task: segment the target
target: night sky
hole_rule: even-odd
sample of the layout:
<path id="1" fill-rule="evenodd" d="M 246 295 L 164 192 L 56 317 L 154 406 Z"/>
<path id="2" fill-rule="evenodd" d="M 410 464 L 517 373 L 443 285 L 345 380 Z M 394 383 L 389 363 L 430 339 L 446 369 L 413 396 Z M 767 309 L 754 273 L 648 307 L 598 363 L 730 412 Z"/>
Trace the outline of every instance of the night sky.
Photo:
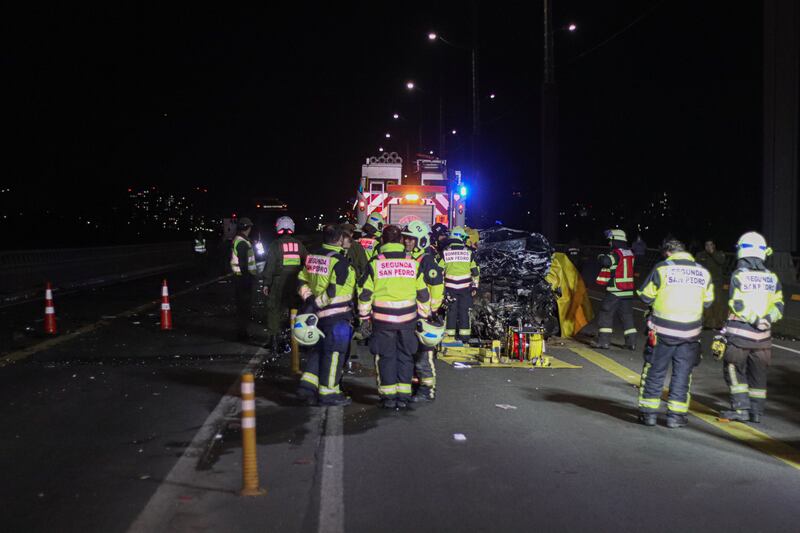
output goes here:
<path id="1" fill-rule="evenodd" d="M 422 115 L 424 150 L 437 149 L 439 90 L 444 91 L 444 128 L 460 132 L 448 138 L 447 157 L 469 177 L 470 82 L 469 52 L 426 40 L 431 29 L 455 43 L 471 44 L 473 20 L 469 2 L 422 2 L 302 3 L 239 10 L 232 6 L 150 7 L 27 7 L 4 12 L 2 19 L 3 119 L 5 129 L 3 183 L 14 186 L 21 204 L 81 208 L 106 202 L 130 187 L 152 186 L 179 191 L 199 185 L 207 186 L 220 210 L 234 208 L 256 195 L 279 196 L 298 210 L 332 210 L 353 196 L 362 160 L 380 146 L 403 153 L 407 140 L 415 150 L 418 120 Z M 666 191 L 674 208 L 674 232 L 687 239 L 712 235 L 729 242 L 744 228 L 724 223 L 733 205 L 742 224 L 757 224 L 760 216 L 762 50 L 761 5 L 757 2 L 631 0 L 607 2 L 555 0 L 554 25 L 579 24 L 577 33 L 556 33 L 556 73 L 560 94 L 560 149 L 561 203 L 584 202 L 597 212 L 631 212 Z M 496 220 L 526 224 L 522 212 L 536 208 L 539 167 L 539 101 L 542 66 L 542 23 L 540 2 L 483 2 L 479 6 L 481 122 L 481 179 L 472 183 L 471 223 L 478 225 Z M 411 78 L 420 90 L 410 95 L 403 86 Z M 522 199 L 511 202 L 512 191 L 522 191 Z M 405 117 L 398 123 L 391 119 L 393 111 Z"/>

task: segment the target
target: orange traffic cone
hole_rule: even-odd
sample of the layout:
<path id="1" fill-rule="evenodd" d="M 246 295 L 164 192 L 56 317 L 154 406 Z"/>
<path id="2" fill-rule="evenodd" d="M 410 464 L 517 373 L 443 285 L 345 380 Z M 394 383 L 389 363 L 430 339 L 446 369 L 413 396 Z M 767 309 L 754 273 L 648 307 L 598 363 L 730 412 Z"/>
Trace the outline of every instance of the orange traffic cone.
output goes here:
<path id="1" fill-rule="evenodd" d="M 169 293 L 166 279 L 163 280 L 162 289 L 161 318 L 161 330 L 172 330 L 172 322 L 171 309 L 169 301 Z"/>
<path id="2" fill-rule="evenodd" d="M 57 333 L 56 320 L 53 299 L 51 286 L 50 282 L 46 282 L 45 309 L 45 313 L 44 326 L 46 334 L 54 335 Z"/>

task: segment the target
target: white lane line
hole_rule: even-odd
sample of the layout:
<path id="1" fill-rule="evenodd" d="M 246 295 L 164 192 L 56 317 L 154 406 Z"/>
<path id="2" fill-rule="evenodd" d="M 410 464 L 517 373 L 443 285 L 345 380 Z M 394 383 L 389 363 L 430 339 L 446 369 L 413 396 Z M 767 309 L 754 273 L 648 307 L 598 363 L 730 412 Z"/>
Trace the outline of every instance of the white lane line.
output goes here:
<path id="1" fill-rule="evenodd" d="M 783 346 L 776 344 L 773 343 L 773 347 L 779 348 L 796 354 L 800 354 L 800 350 L 798 350 Z"/>
<path id="2" fill-rule="evenodd" d="M 772 346 L 780 349 L 800 355 L 800 350 L 798 350 L 777 344 L 773 343 Z M 634 309 L 641 312 L 645 312 L 647 310 L 633 306 L 633 310 Z M 602 301 L 602 298 L 595 297 L 590 295 L 589 298 L 598 301 Z"/>
<path id="3" fill-rule="evenodd" d="M 178 508 L 179 497 L 186 493 L 186 486 L 191 486 L 200 453 L 214 437 L 221 421 L 239 411 L 239 378 L 231 386 L 200 428 L 183 454 L 171 470 L 128 530 L 128 533 L 150 533 L 156 531 L 166 531 Z M 248 363 L 246 369 L 250 371 L 259 365 L 267 351 L 260 347 L 254 356 Z"/>
<path id="4" fill-rule="evenodd" d="M 344 471 L 343 420 L 343 407 L 330 407 L 326 409 L 325 433 L 323 439 L 323 453 L 319 521 L 319 533 L 344 533 L 345 527 L 343 475 Z"/>

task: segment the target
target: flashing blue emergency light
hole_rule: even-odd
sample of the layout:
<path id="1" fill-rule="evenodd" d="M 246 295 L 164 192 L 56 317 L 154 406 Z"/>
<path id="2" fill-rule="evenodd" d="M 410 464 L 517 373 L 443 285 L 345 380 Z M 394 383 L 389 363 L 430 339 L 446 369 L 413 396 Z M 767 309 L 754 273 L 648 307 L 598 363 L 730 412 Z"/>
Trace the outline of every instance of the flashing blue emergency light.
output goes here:
<path id="1" fill-rule="evenodd" d="M 462 185 L 460 189 L 460 193 L 462 197 L 466 197 L 468 192 L 468 191 L 467 187 Z"/>

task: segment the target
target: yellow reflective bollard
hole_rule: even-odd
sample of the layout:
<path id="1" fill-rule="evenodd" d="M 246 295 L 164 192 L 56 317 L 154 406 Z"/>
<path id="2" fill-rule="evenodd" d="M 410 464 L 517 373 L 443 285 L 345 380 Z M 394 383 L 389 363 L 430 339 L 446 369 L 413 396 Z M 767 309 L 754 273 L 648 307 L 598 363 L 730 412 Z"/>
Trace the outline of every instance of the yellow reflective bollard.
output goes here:
<path id="1" fill-rule="evenodd" d="M 252 373 L 242 374 L 241 383 L 242 413 L 241 417 L 242 439 L 242 451 L 243 487 L 239 494 L 246 496 L 254 496 L 265 495 L 267 491 L 259 486 L 259 480 L 257 460 L 256 436 L 255 392 L 254 377 Z"/>
<path id="2" fill-rule="evenodd" d="M 294 375 L 301 375 L 300 365 L 299 346 L 297 341 L 292 334 L 291 337 L 291 373 Z M 291 309 L 290 314 L 290 323 L 293 332 L 297 315 L 297 309 Z"/>

